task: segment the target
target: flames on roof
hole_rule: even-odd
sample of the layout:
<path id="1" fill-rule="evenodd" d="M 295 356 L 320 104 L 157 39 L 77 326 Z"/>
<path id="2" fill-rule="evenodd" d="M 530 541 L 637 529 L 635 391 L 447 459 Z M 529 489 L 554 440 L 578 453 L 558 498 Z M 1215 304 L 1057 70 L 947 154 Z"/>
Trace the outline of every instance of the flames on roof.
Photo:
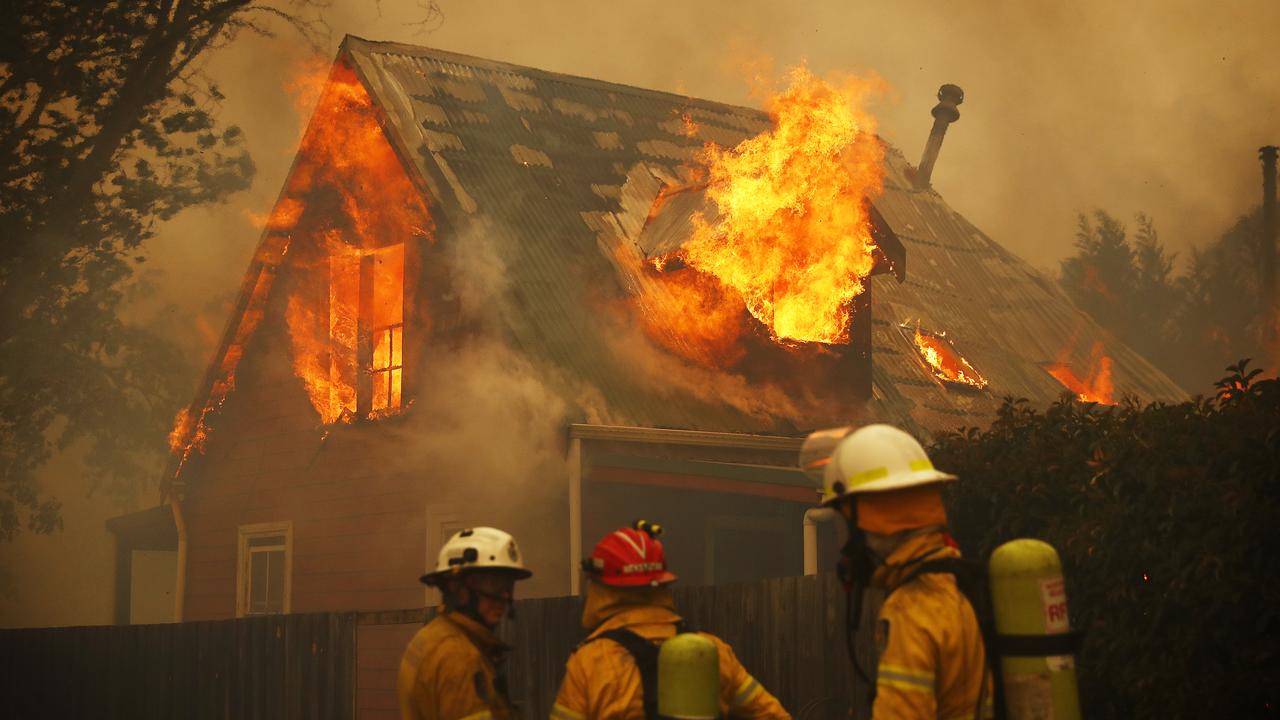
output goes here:
<path id="1" fill-rule="evenodd" d="M 876 89 L 873 82 L 851 78 L 836 82 L 821 80 L 802 67 L 791 70 L 789 87 L 766 102 L 774 127 L 727 149 L 707 142 L 691 174 L 698 182 L 687 186 L 662 189 L 650 211 L 650 219 L 673 197 L 692 189 L 706 196 L 709 212 L 692 214 L 690 233 L 675 251 L 648 260 L 645 272 L 660 300 L 642 303 L 650 336 L 678 354 L 705 365 L 725 367 L 741 355 L 737 342 L 753 320 L 779 345 L 790 347 L 806 343 L 845 344 L 849 341 L 850 306 L 876 262 L 869 199 L 879 194 L 884 176 L 883 147 L 874 134 L 875 121 L 863 108 L 865 97 Z"/>
<path id="2" fill-rule="evenodd" d="M 917 324 L 913 327 L 905 323 L 899 327 L 905 330 L 912 330 L 912 339 L 917 352 L 936 378 L 950 384 L 977 389 L 985 389 L 989 382 L 956 350 L 945 336 L 945 332 L 935 332 L 924 330 Z"/>
<path id="3" fill-rule="evenodd" d="M 1113 359 L 1107 355 L 1103 343 L 1099 341 L 1092 346 L 1085 377 L 1078 377 L 1069 362 L 1061 361 L 1045 365 L 1045 370 L 1081 401 L 1109 405 L 1115 404 L 1112 377 Z"/>

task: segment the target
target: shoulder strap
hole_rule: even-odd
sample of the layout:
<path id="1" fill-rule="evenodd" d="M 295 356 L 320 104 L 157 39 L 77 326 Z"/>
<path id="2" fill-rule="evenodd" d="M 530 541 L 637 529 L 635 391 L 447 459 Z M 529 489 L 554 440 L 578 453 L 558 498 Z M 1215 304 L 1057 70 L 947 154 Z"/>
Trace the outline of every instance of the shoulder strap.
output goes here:
<path id="1" fill-rule="evenodd" d="M 602 633 L 596 637 L 610 640 L 622 646 L 632 657 L 640 673 L 642 681 L 642 696 L 645 716 L 646 720 L 658 720 L 657 703 L 658 697 L 657 684 L 659 645 L 652 642 L 628 630 L 620 628 Z"/>

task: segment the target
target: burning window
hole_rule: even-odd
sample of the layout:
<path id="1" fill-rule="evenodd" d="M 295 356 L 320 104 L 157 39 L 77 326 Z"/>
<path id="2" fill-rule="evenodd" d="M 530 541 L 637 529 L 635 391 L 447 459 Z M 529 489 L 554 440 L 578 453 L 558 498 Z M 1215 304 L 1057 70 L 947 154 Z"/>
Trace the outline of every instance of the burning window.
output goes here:
<path id="1" fill-rule="evenodd" d="M 417 337 L 406 323 L 405 304 L 412 306 L 413 286 L 405 283 L 406 258 L 416 258 L 417 248 L 431 239 L 435 231 L 423 194 L 414 184 L 382 128 L 379 111 L 354 72 L 339 63 L 329 75 L 299 149 L 298 159 L 280 205 L 294 209 L 290 213 L 275 212 L 269 230 L 290 235 L 291 286 L 286 315 L 294 367 L 324 424 L 395 413 L 405 406 L 406 337 Z"/>
<path id="2" fill-rule="evenodd" d="M 328 378 L 311 392 L 326 422 L 390 413 L 402 408 L 404 359 L 404 244 L 370 250 L 357 249 L 340 242 L 331 246 L 328 262 Z"/>
<path id="3" fill-rule="evenodd" d="M 404 335 L 403 308 L 404 286 L 404 245 L 398 245 L 375 253 L 373 257 L 373 311 L 370 319 L 371 329 L 372 360 L 369 369 L 371 380 L 371 408 L 374 413 L 395 411 L 401 407 L 402 399 Z"/>
<path id="4" fill-rule="evenodd" d="M 936 333 L 923 330 L 917 325 L 914 329 L 913 339 L 916 349 L 935 377 L 944 382 L 958 386 L 979 389 L 985 388 L 988 382 L 966 359 L 959 354 L 945 337 L 945 333 Z"/>

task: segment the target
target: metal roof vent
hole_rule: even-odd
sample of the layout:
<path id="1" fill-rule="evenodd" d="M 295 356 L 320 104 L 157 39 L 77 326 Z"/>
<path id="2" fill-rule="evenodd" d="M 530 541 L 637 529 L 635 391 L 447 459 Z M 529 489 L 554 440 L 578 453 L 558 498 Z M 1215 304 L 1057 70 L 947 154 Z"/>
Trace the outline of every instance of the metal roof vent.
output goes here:
<path id="1" fill-rule="evenodd" d="M 939 102 L 932 110 L 932 114 L 935 119 L 920 162 L 912 180 L 915 190 L 923 190 L 930 187 L 931 175 L 948 126 L 959 118 L 960 114 L 957 106 L 963 103 L 965 93 L 959 86 L 952 84 L 943 84 L 937 94 Z"/>

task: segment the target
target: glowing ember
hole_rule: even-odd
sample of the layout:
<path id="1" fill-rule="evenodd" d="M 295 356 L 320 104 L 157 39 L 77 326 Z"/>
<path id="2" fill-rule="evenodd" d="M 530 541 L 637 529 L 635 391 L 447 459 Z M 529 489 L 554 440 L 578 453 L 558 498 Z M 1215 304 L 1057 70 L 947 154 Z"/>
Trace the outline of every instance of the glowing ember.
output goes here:
<path id="1" fill-rule="evenodd" d="M 930 367 L 936 377 L 944 381 L 985 389 L 988 383 L 964 358 L 957 353 L 945 339 L 932 334 L 924 333 L 917 327 L 914 332 L 914 342 L 921 355 Z"/>
<path id="2" fill-rule="evenodd" d="M 1088 375 L 1083 379 L 1079 378 L 1066 363 L 1058 363 L 1047 366 L 1046 370 L 1065 387 L 1075 394 L 1078 399 L 1084 402 L 1092 402 L 1102 404 L 1114 404 L 1112 378 L 1112 359 L 1106 355 L 1102 342 L 1096 342 L 1092 348 Z"/>
<path id="3" fill-rule="evenodd" d="M 294 262 L 296 282 L 285 309 L 295 368 L 324 424 L 399 410 L 403 401 L 405 270 L 406 247 L 419 237 L 431 238 L 434 229 L 421 193 L 415 188 L 381 128 L 376 107 L 352 70 L 336 65 L 316 105 L 284 195 L 268 222 L 269 229 L 291 233 L 304 248 Z"/>
<path id="4" fill-rule="evenodd" d="M 719 209 L 719 218 L 709 224 L 696 215 L 694 235 L 679 251 L 686 265 L 714 278 L 725 288 L 727 297 L 741 297 L 749 311 L 780 341 L 847 343 L 850 301 L 863 289 L 862 280 L 871 272 L 873 244 L 866 201 L 880 192 L 883 178 L 883 147 L 874 135 L 874 119 L 859 107 L 874 84 L 853 78 L 837 86 L 816 78 L 804 67 L 792 70 L 790 87 L 767 103 L 775 127 L 728 150 L 709 144 L 700 156 L 707 166 L 707 195 Z"/>

